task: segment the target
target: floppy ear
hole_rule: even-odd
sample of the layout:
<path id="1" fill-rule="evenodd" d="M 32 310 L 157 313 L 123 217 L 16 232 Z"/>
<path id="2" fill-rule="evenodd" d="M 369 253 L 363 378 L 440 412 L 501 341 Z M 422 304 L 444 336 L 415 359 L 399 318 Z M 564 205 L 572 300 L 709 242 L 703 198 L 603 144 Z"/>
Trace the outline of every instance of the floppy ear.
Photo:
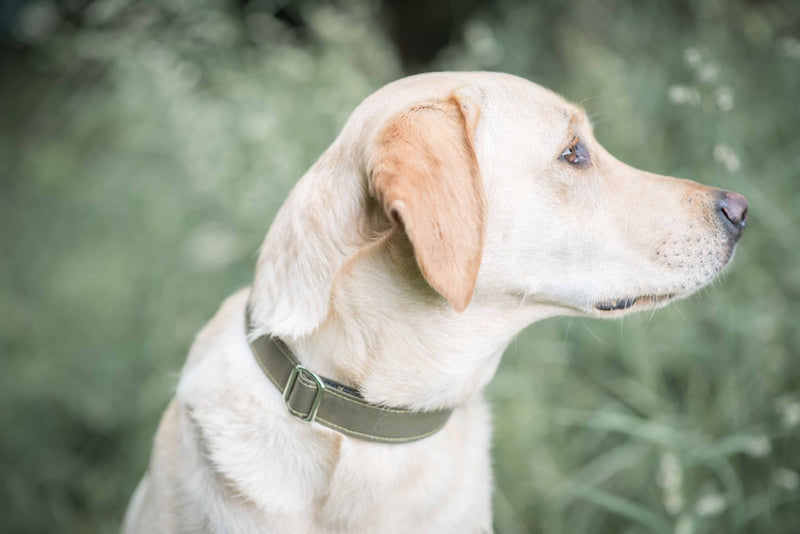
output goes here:
<path id="1" fill-rule="evenodd" d="M 484 237 L 485 200 L 472 138 L 479 107 L 467 97 L 453 95 L 444 100 L 414 107 L 395 116 L 378 136 L 370 184 L 371 192 L 382 203 L 388 218 L 403 227 L 413 247 L 417 263 L 426 281 L 458 311 L 465 309 L 471 300 L 480 266 Z"/>

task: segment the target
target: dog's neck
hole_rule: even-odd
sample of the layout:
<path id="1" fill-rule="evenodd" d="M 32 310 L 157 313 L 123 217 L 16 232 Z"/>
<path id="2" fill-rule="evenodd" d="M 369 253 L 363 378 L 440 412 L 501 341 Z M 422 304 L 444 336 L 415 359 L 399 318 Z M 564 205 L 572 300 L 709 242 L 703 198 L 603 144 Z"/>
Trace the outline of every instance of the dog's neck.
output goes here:
<path id="1" fill-rule="evenodd" d="M 524 314 L 513 307 L 504 313 L 499 308 L 487 313 L 486 304 L 478 294 L 472 305 L 460 313 L 455 312 L 446 301 L 428 286 L 413 263 L 413 253 L 399 228 L 346 261 L 333 280 L 327 317 L 313 332 L 286 340 L 302 363 L 318 373 L 358 389 L 369 402 L 425 410 L 457 406 L 482 390 L 493 376 L 503 352 L 515 334 L 534 319 L 529 310 Z M 541 317 L 552 314 L 541 309 Z"/>

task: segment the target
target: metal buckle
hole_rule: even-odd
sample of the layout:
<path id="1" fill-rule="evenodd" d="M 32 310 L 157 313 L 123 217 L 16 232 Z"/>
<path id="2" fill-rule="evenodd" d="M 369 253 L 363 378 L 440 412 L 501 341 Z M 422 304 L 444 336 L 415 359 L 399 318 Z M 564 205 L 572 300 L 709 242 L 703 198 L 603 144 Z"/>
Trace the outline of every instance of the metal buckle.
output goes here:
<path id="1" fill-rule="evenodd" d="M 316 385 L 317 390 L 309 412 L 304 416 L 297 415 L 297 417 L 311 423 L 315 420 L 322 398 L 325 386 L 321 378 L 317 376 L 314 372 L 300 365 L 296 365 L 292 370 L 283 393 L 283 399 L 286 406 L 291 411 L 289 404 L 289 399 L 295 387 L 298 377 L 301 373 L 306 377 L 312 380 Z"/>

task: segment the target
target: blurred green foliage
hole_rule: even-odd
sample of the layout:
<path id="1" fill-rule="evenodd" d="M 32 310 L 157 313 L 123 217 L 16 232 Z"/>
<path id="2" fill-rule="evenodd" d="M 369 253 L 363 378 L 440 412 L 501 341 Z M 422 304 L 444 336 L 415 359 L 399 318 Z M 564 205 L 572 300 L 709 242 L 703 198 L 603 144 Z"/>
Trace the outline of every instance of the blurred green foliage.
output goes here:
<path id="1" fill-rule="evenodd" d="M 258 7 L 237 11 L 221 0 L 160 0 L 150 3 L 104 0 L 92 3 L 80 31 L 54 33 L 0 83 L 0 352 L 0 512 L 6 532 L 114 532 L 147 461 L 151 440 L 192 338 L 224 297 L 251 280 L 256 250 L 287 190 L 333 139 L 352 108 L 371 91 L 404 74 L 392 45 L 376 23 L 377 4 L 363 0 L 294 3 L 308 25 L 302 35 Z M 751 221 L 730 271 L 709 289 L 666 310 L 613 322 L 556 318 L 530 327 L 512 344 L 489 391 L 495 413 L 495 523 L 497 532 L 590 533 L 797 532 L 800 527 L 800 190 L 800 6 L 795 2 L 700 0 L 693 2 L 529 2 L 506 0 L 480 7 L 429 69 L 490 69 L 523 75 L 584 104 L 594 119 L 597 137 L 620 159 L 651 171 L 690 178 L 745 194 L 751 202 Z"/>

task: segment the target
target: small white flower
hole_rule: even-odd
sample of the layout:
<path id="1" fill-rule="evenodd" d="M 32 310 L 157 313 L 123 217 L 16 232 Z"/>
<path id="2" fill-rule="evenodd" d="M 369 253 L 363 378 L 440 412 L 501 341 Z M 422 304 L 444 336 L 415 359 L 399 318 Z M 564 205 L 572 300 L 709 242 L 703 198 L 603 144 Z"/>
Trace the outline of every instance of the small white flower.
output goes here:
<path id="1" fill-rule="evenodd" d="M 730 111 L 734 106 L 734 94 L 732 88 L 725 86 L 721 86 L 716 89 L 715 93 L 716 103 L 719 109 L 724 112 Z"/>
<path id="2" fill-rule="evenodd" d="M 668 89 L 668 98 L 674 103 L 679 105 L 683 104 L 692 105 L 696 105 L 700 103 L 701 99 L 699 91 L 694 86 L 672 85 Z"/>
<path id="3" fill-rule="evenodd" d="M 665 494 L 663 498 L 663 504 L 665 509 L 669 514 L 674 516 L 683 510 L 685 505 L 683 497 L 678 490 L 676 491 L 665 491 Z"/>
<path id="4" fill-rule="evenodd" d="M 676 104 L 682 104 L 684 99 L 683 98 L 683 87 L 676 85 L 671 85 L 668 89 L 668 94 L 670 101 Z"/>
<path id="5" fill-rule="evenodd" d="M 683 470 L 676 455 L 670 452 L 661 455 L 657 478 L 657 482 L 664 492 L 663 499 L 663 503 L 665 508 L 670 515 L 675 515 L 682 511 L 685 503 L 682 494 L 682 488 Z"/>
<path id="6" fill-rule="evenodd" d="M 715 63 L 709 62 L 704 64 L 697 69 L 697 73 L 698 79 L 702 82 L 707 83 L 711 83 L 715 81 L 719 78 L 719 68 Z"/>
<path id="7" fill-rule="evenodd" d="M 695 48 L 687 48 L 684 52 L 684 59 L 687 65 L 693 68 L 697 68 L 702 62 L 702 57 L 699 51 Z"/>
<path id="8" fill-rule="evenodd" d="M 767 436 L 757 436 L 751 438 L 747 448 L 746 453 L 751 456 L 757 458 L 762 458 L 768 455 L 772 451 L 771 442 Z"/>
<path id="9" fill-rule="evenodd" d="M 782 423 L 785 428 L 793 428 L 800 424 L 800 403 L 795 402 L 787 404 L 782 414 Z"/>
<path id="10" fill-rule="evenodd" d="M 782 426 L 787 429 L 791 429 L 794 428 L 800 424 L 800 402 L 795 401 L 788 398 L 782 398 L 775 403 L 777 411 L 780 413 Z"/>
<path id="11" fill-rule="evenodd" d="M 704 496 L 699 499 L 695 507 L 696 513 L 700 516 L 709 516 L 716 515 L 723 511 L 726 508 L 727 504 L 724 498 L 720 495 L 716 493 L 712 493 Z"/>
<path id="12" fill-rule="evenodd" d="M 37 1 L 27 2 L 16 4 L 21 7 L 12 22 L 12 31 L 16 37 L 25 42 L 30 43 L 42 42 L 53 33 L 59 22 L 59 16 L 57 4 L 48 0 L 39 0 Z"/>
<path id="13" fill-rule="evenodd" d="M 738 157 L 730 146 L 723 144 L 717 144 L 713 150 L 713 155 L 716 161 L 724 165 L 729 172 L 737 172 L 741 167 L 741 163 Z"/>
<path id="14" fill-rule="evenodd" d="M 660 486 L 665 489 L 673 489 L 681 485 L 683 472 L 682 467 L 676 455 L 670 451 L 661 456 L 657 481 Z"/>
<path id="15" fill-rule="evenodd" d="M 787 36 L 780 39 L 779 43 L 782 50 L 783 54 L 792 59 L 800 60 L 800 40 L 791 36 Z"/>
<path id="16" fill-rule="evenodd" d="M 781 467 L 774 470 L 772 474 L 772 479 L 775 484 L 787 490 L 792 491 L 796 489 L 800 486 L 800 477 L 796 471 Z"/>

